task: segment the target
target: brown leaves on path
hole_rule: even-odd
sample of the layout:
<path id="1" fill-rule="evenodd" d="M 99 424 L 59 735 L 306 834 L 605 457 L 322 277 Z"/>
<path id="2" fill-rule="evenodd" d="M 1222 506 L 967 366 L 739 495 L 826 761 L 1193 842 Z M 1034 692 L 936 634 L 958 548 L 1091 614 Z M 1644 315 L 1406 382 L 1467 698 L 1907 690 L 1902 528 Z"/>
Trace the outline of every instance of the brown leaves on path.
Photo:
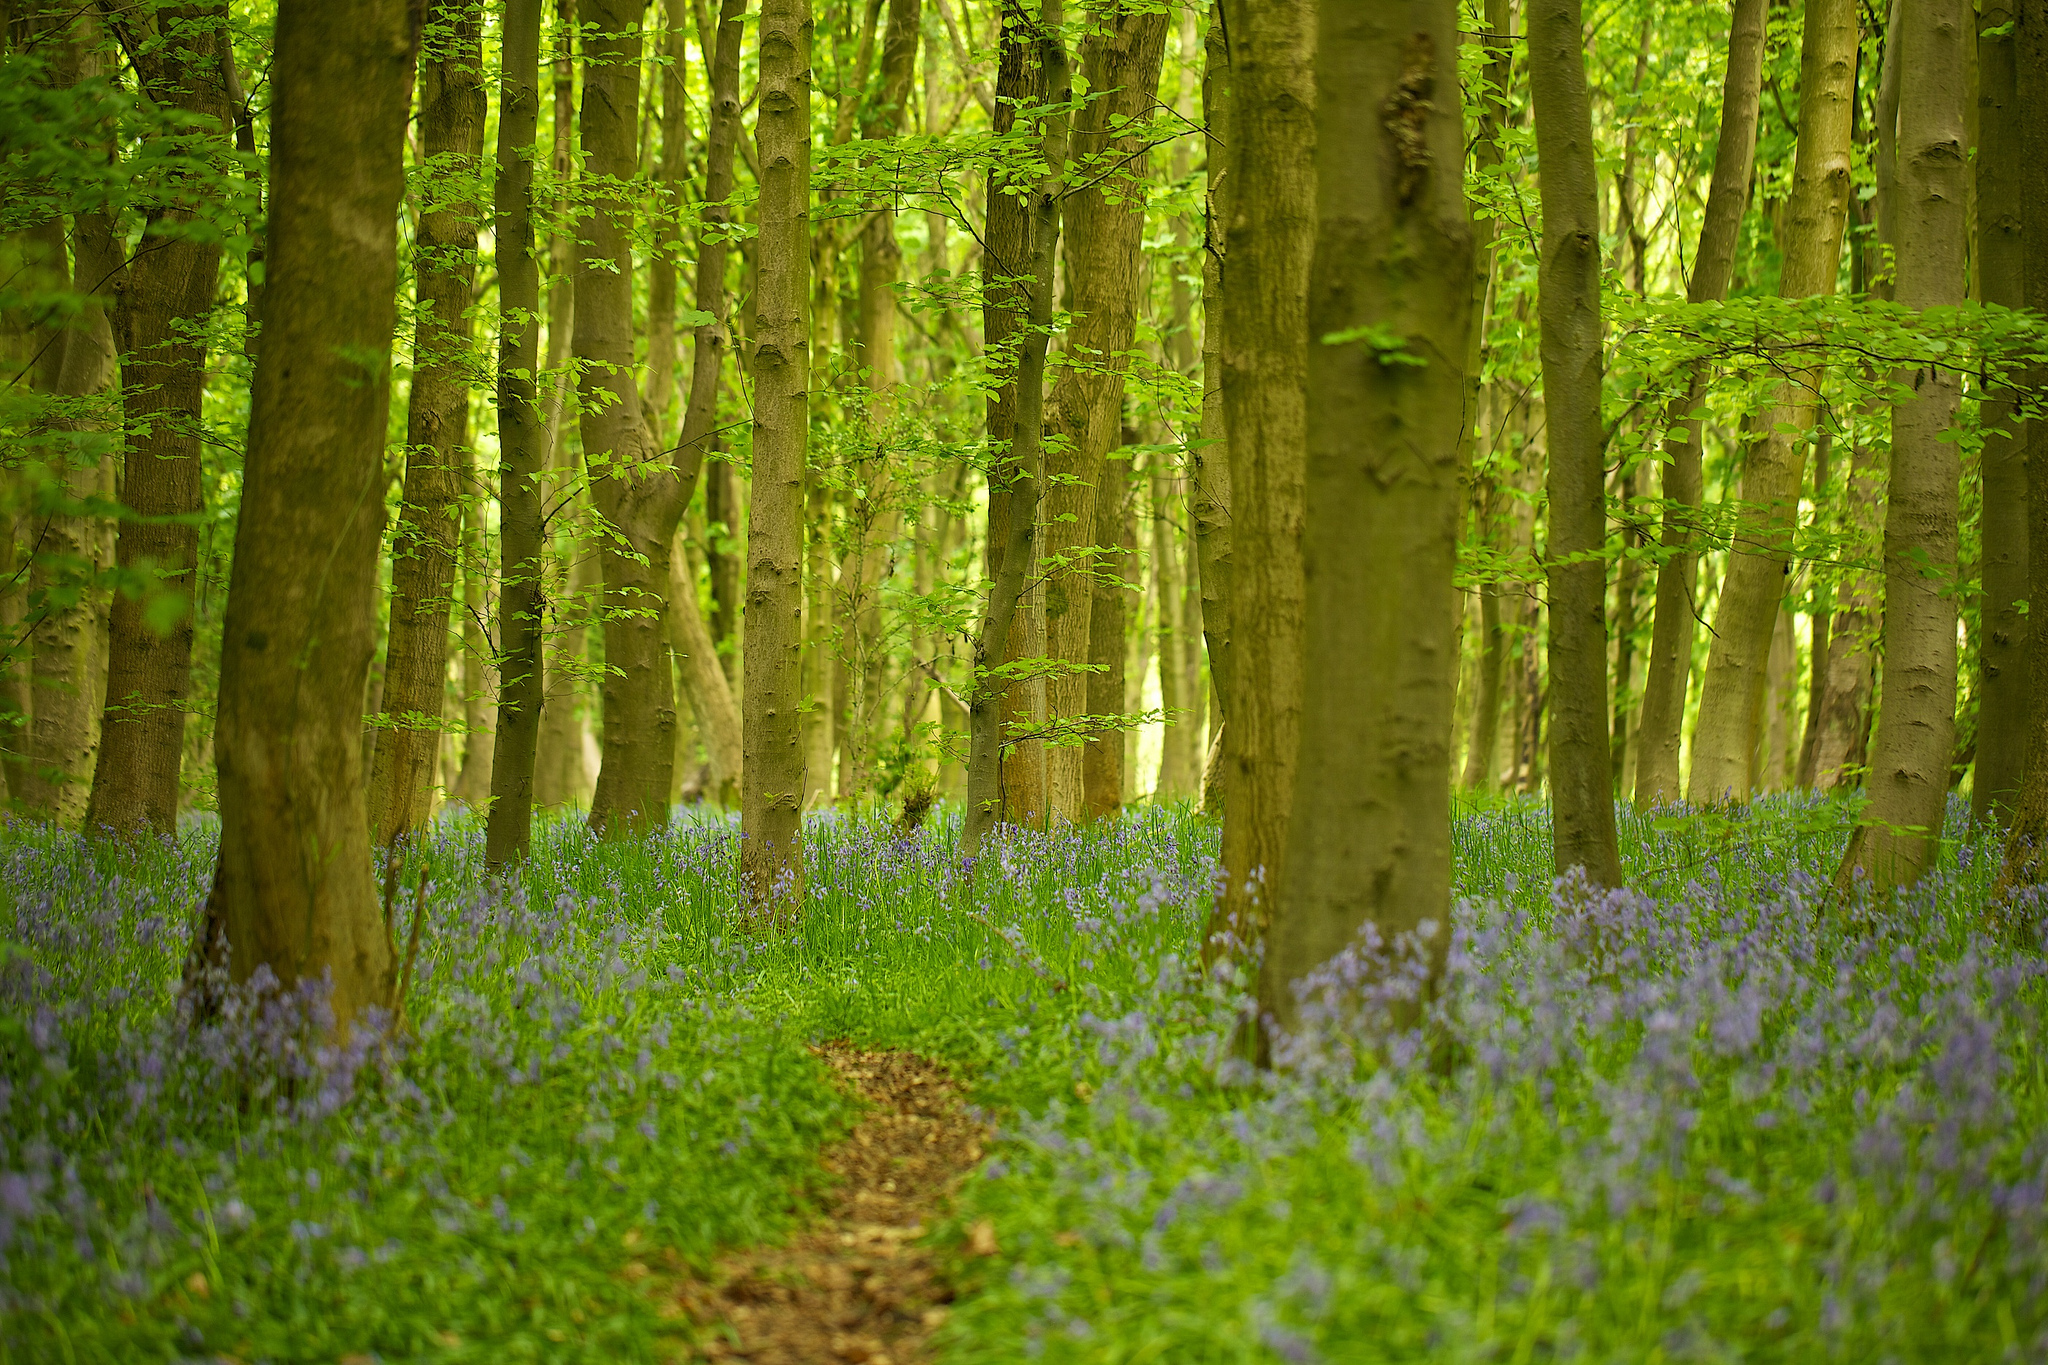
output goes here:
<path id="1" fill-rule="evenodd" d="M 721 1260 L 709 1281 L 690 1281 L 666 1290 L 664 1311 L 686 1316 L 698 1326 L 702 1344 L 685 1350 L 680 1359 L 734 1360 L 756 1365 L 906 1365 L 924 1359 L 925 1340 L 945 1319 L 952 1291 L 937 1275 L 931 1251 L 916 1244 L 961 1179 L 980 1161 L 986 1130 L 965 1113 L 958 1088 L 946 1069 L 908 1052 L 863 1052 L 842 1041 L 812 1049 L 833 1069 L 839 1082 L 871 1107 L 846 1139 L 825 1153 L 823 1166 L 839 1180 L 823 1217 L 783 1246 L 736 1251 Z M 968 1238 L 973 1254 L 994 1254 L 994 1228 L 978 1223 Z"/>

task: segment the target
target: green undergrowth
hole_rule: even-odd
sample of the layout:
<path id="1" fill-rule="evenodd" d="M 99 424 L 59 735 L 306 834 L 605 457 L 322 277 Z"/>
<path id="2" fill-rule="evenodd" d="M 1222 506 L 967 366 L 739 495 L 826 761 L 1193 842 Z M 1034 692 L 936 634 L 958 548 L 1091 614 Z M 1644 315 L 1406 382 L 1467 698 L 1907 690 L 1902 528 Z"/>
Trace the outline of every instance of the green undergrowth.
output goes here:
<path id="1" fill-rule="evenodd" d="M 2043 1344 L 2042 1223 L 2048 1180 L 2038 955 L 1980 932 L 1986 862 L 1966 840 L 1919 897 L 1850 914 L 1819 891 L 1850 819 L 1844 806 L 1783 801 L 1701 818 L 1624 817 L 1629 897 L 1553 891 L 1546 815 L 1528 802 L 1461 810 L 1453 983 L 1429 1068 L 1349 1047 L 1340 1000 L 1329 1041 L 1284 1082 L 1245 1074 L 1229 1057 L 1242 980 L 1200 978 L 1193 963 L 1213 880 L 1214 824 L 1181 808 L 1150 809 L 1086 832 L 1015 832 L 970 869 L 950 856 L 957 812 L 905 839 L 883 819 L 815 819 L 808 828 L 809 899 L 799 928 L 770 933 L 739 907 L 732 825 L 692 815 L 654 839 L 606 845 L 567 819 L 543 825 L 532 861 L 510 886 L 486 876 L 475 824 L 451 820 L 398 869 L 400 925 L 425 906 L 410 1043 L 391 1055 L 323 1056 L 275 1020 L 190 1033 L 169 1007 L 189 922 L 207 883 L 211 835 L 194 828 L 179 845 L 103 846 L 20 825 L 0 834 L 8 923 L 0 1130 L 0 1359 L 13 1360 L 657 1359 L 674 1332 L 629 1269 L 785 1235 L 820 1190 L 816 1155 L 853 1117 L 806 1046 L 830 1038 L 919 1050 L 955 1064 L 1000 1136 L 935 1237 L 967 1291 L 940 1340 L 949 1361 L 1926 1360 L 2037 1358 Z M 985 1218 L 997 1231 L 995 1257 L 966 1256 L 963 1228 Z"/>

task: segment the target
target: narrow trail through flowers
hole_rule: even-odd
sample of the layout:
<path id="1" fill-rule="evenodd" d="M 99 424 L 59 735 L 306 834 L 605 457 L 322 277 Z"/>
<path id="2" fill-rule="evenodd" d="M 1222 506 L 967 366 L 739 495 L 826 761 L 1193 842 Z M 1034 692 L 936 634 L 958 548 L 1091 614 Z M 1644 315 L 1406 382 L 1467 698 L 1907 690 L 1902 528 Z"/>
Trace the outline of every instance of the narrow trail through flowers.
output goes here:
<path id="1" fill-rule="evenodd" d="M 822 1164 L 838 1181 L 824 1215 L 785 1246 L 748 1249 L 723 1258 L 710 1279 L 684 1282 L 673 1290 L 669 1309 L 712 1331 L 686 1359 L 740 1359 L 755 1365 L 809 1365 L 840 1360 L 865 1365 L 905 1365 L 923 1358 L 925 1341 L 945 1319 L 952 1291 L 936 1273 L 933 1251 L 917 1244 L 958 1183 L 980 1160 L 987 1130 L 966 1112 L 957 1085 L 944 1067 L 910 1052 L 864 1052 L 842 1041 L 812 1049 L 831 1067 L 838 1082 L 870 1106 L 846 1139 L 825 1153 Z M 979 1224 L 970 1236 L 970 1250 L 985 1255 L 995 1251 L 992 1230 Z"/>

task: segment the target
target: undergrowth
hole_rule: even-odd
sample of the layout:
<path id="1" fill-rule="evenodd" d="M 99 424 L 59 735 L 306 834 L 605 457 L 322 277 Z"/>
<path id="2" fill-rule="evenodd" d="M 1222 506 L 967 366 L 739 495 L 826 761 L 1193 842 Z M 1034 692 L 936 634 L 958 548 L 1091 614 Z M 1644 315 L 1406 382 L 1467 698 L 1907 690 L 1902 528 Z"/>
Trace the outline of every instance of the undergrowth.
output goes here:
<path id="1" fill-rule="evenodd" d="M 943 1359 L 1096 1361 L 1981 1360 L 2048 1354 L 2048 1110 L 2041 956 L 1982 929 L 1988 859 L 1965 838 L 1930 882 L 1898 903 L 1845 908 L 1821 891 L 1845 835 L 1843 807 L 1779 799 L 1730 815 L 1623 819 L 1631 893 L 1553 886 L 1544 811 L 1512 802 L 1460 814 L 1452 970 L 1428 1046 L 1352 1049 L 1340 1027 L 1286 1079 L 1253 1075 L 1231 1058 L 1243 978 L 1200 975 L 1196 951 L 1213 879 L 1214 825 L 1177 808 L 1145 811 L 1098 830 L 1012 833 L 971 869 L 951 857 L 957 811 L 904 838 L 885 820 L 819 818 L 808 826 L 810 903 L 795 932 L 765 932 L 738 907 L 732 825 L 688 815 L 654 839 L 607 845 L 566 819 L 542 826 L 532 861 L 510 885 L 486 876 L 477 824 L 452 818 L 396 870 L 401 914 L 424 882 L 425 929 L 405 1041 L 336 1054 L 304 1027 L 318 1000 L 246 994 L 226 1018 L 195 1025 L 172 1005 L 189 925 L 207 884 L 212 838 L 195 828 L 178 844 L 97 844 L 26 824 L 0 831 L 0 1003 L 0 1360 L 653 1359 L 681 1342 L 643 1275 L 648 1265 L 703 1266 L 720 1246 L 782 1236 L 816 1193 L 816 1154 L 852 1117 L 805 1045 L 829 1037 L 919 1049 L 957 1063 L 1003 1135 L 935 1238 L 964 1249 L 963 1227 L 988 1219 L 1000 1251 L 956 1262 L 964 1293 L 942 1337 Z M 1324 983 L 1341 997 L 1357 962 Z"/>

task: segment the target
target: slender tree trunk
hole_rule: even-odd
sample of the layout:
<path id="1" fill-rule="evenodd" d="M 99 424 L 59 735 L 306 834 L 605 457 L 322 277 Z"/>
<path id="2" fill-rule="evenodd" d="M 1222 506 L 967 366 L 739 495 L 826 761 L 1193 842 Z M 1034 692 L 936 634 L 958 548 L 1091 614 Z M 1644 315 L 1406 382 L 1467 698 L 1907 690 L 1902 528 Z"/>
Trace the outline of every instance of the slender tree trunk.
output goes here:
<path id="1" fill-rule="evenodd" d="M 1482 402 L 1481 381 L 1485 358 L 1486 322 L 1494 289 L 1497 224 L 1489 214 L 1472 218 L 1473 252 L 1472 294 L 1473 314 L 1464 369 L 1464 410 L 1468 419 L 1466 467 L 1475 484 L 1473 491 L 1475 537 L 1483 542 L 1497 521 L 1495 488 L 1478 484 L 1479 442 L 1487 436 L 1484 418 L 1489 406 Z M 1495 777 L 1505 637 L 1501 627 L 1498 583 L 1487 583 L 1479 590 L 1481 631 L 1478 649 L 1477 688 L 1473 703 L 1471 740 L 1461 786 L 1490 787 Z M 1506 121 L 1512 68 L 1513 17 L 1509 0 L 1485 0 L 1485 32 L 1480 38 L 1486 52 L 1473 161 L 1482 176 L 1497 175 L 1502 164 L 1501 133 Z"/>
<path id="2" fill-rule="evenodd" d="M 1870 703 L 1875 680 L 1874 646 L 1882 613 L 1879 575 L 1858 567 L 1847 576 L 1829 630 L 1830 644 L 1812 761 L 1814 790 L 1824 793 L 1840 787 L 1860 785 L 1868 747 Z M 1881 420 L 1874 405 L 1859 415 L 1844 499 L 1846 517 L 1844 557 L 1853 563 L 1875 559 L 1881 536 L 1885 476 L 1882 451 L 1870 438 L 1869 428 Z"/>
<path id="3" fill-rule="evenodd" d="M 285 987 L 327 976 L 336 1028 L 345 1033 L 365 1008 L 392 1006 L 393 950 L 373 879 L 360 747 L 364 688 L 374 644 L 389 368 L 398 272 L 396 233 L 411 51 L 408 5 L 391 0 L 282 0 L 271 77 L 271 166 L 262 347 L 256 372 L 226 622 L 216 737 L 221 823 L 219 860 L 205 928 L 193 941 L 200 962 L 224 941 L 236 981 L 267 966 Z"/>
<path id="4" fill-rule="evenodd" d="M 497 375 L 501 573 L 499 612 L 498 697 L 486 833 L 486 864 L 498 868 L 524 856 L 530 841 L 535 762 L 545 695 L 544 630 L 547 541 L 542 491 L 548 457 L 546 420 L 538 402 L 537 383 L 540 294 L 534 215 L 533 166 L 538 144 L 541 0 L 508 0 L 503 22 L 501 62 L 504 84 L 499 113 L 497 179 L 494 191 L 494 252 L 499 281 L 499 351 Z"/>
<path id="5" fill-rule="evenodd" d="M 650 440 L 634 378 L 633 207 L 625 192 L 610 187 L 633 179 L 638 165 L 637 136 L 644 0 L 583 0 L 584 93 L 578 116 L 585 171 L 596 186 L 578 235 L 590 243 L 576 273 L 575 355 L 579 363 L 580 433 L 598 519 L 597 555 L 603 579 L 602 759 L 588 821 L 594 831 L 613 836 L 665 825 L 674 757 L 675 699 L 663 628 L 671 545 L 689 494 L 674 465 Z"/>
<path id="6" fill-rule="evenodd" d="M 1088 90 L 1104 92 L 1075 115 L 1071 156 L 1084 185 L 1068 195 L 1064 208 L 1067 308 L 1075 315 L 1064 340 L 1067 359 L 1049 400 L 1041 558 L 1046 562 L 1046 652 L 1056 669 L 1047 680 L 1047 718 L 1070 725 L 1089 712 L 1092 684 L 1087 665 L 1110 665 L 1110 660 L 1091 657 L 1090 616 L 1098 573 L 1117 579 L 1122 567 L 1087 552 L 1091 546 L 1114 546 L 1118 532 L 1099 539 L 1096 505 L 1108 454 L 1120 442 L 1124 369 L 1134 341 L 1143 269 L 1147 151 L 1136 130 L 1155 103 L 1169 18 L 1164 8 L 1117 6 L 1106 10 L 1081 46 L 1081 73 Z M 1091 743 L 1054 745 L 1047 752 L 1049 813 L 1073 822 L 1089 813 L 1083 773 Z"/>
<path id="7" fill-rule="evenodd" d="M 178 811 L 195 620 L 192 607 L 201 505 L 200 426 L 205 373 L 204 323 L 214 307 L 221 251 L 219 243 L 182 235 L 192 213 L 169 205 L 149 212 L 142 249 L 132 255 L 117 296 L 113 327 L 125 359 L 123 401 L 127 441 L 121 501 L 134 515 L 120 525 L 116 563 L 123 574 L 150 575 L 156 583 L 147 593 L 118 592 L 111 601 L 105 711 L 85 825 L 88 830 L 175 832 Z M 180 109 L 215 124 L 214 147 L 224 150 L 231 135 L 231 114 L 221 73 L 227 35 L 225 5 L 196 6 L 160 44 L 146 43 L 123 16 L 111 20 L 137 63 L 141 94 L 159 107 Z"/>
<path id="8" fill-rule="evenodd" d="M 2019 151 L 2018 195 L 2023 223 L 2021 273 L 2024 304 L 2038 313 L 2048 313 L 2048 233 L 2036 225 L 2048 223 L 2048 0 L 2018 0 L 2015 30 L 2016 99 Z M 2003 866 L 1993 902 L 2002 901 L 2013 886 L 2040 884 L 2048 867 L 2048 743 L 2048 631 L 2030 632 L 2028 643 L 2030 706 L 2026 765 L 2020 797 L 2013 810 Z M 2048 601 L 2048 496 L 2029 500 L 2029 601 Z M 2026 475 L 2030 488 L 2048 489 L 2048 421 L 2036 420 L 2026 425 Z M 2021 377 L 2021 387 L 2038 392 L 2048 387 L 2048 370 L 2033 368 Z"/>
<path id="9" fill-rule="evenodd" d="M 1840 875 L 1866 874 L 1879 890 L 1913 884 L 1938 861 L 1953 746 L 1958 663 L 1956 585 L 1961 462 L 1952 436 L 1961 403 L 1957 373 L 1925 365 L 1896 378 L 1913 396 L 1895 399 L 1885 526 L 1884 695 L 1871 754 L 1868 807 L 1846 853 Z M 1965 202 L 1968 150 L 1964 119 L 1968 65 L 1963 26 L 1967 11 L 1962 0 L 1906 0 L 1900 7 L 1900 65 L 1897 179 L 1896 298 L 1914 309 L 1960 305 L 1964 297 Z"/>
<path id="10" fill-rule="evenodd" d="M 1257 942 L 1282 891 L 1301 707 L 1303 602 L 1301 539 L 1306 438 L 1307 296 L 1316 229 L 1315 6 L 1308 0 L 1224 1 L 1231 75 L 1232 194 L 1227 228 L 1231 271 L 1222 325 L 1222 380 L 1231 467 L 1232 551 L 1230 619 L 1249 628 L 1231 638 L 1224 759 L 1223 888 L 1208 938 L 1230 931 L 1246 946 Z"/>
<path id="11" fill-rule="evenodd" d="M 1199 597 L 1191 593 L 1192 603 L 1183 601 L 1181 564 L 1173 515 L 1175 503 L 1167 463 L 1154 459 L 1148 476 L 1151 507 L 1151 572 L 1157 609 L 1158 652 L 1161 707 L 1167 713 L 1153 797 L 1159 801 L 1187 798 L 1198 791 L 1201 759 L 1199 711 L 1193 704 L 1196 699 L 1186 685 L 1183 657 L 1199 632 Z"/>
<path id="12" fill-rule="evenodd" d="M 1972 800 L 1975 819 L 2006 822 L 2023 782 L 2030 696 L 2026 659 L 2030 618 L 2021 608 L 2029 594 L 2027 425 L 2010 397 L 1992 390 L 1981 400 L 1982 456 L 1982 576 L 1979 609 L 1978 735 Z M 1978 145 L 1974 162 L 1976 201 L 1976 273 L 1982 302 L 2018 308 L 2024 302 L 2022 167 L 2012 4 L 1992 0 L 1977 17 Z"/>
<path id="13" fill-rule="evenodd" d="M 496 678 L 487 626 L 492 614 L 485 521 L 486 505 L 478 495 L 481 486 L 470 459 L 465 459 L 462 472 L 466 500 L 463 513 L 461 580 L 463 594 L 459 627 L 454 636 L 460 643 L 459 685 L 461 689 L 462 725 L 465 738 L 462 762 L 450 789 L 449 798 L 475 810 L 488 810 L 496 748 L 491 724 L 496 708 Z"/>
<path id="14" fill-rule="evenodd" d="M 1883 450 L 1871 438 L 1885 423 L 1881 405 L 1872 400 L 1856 415 L 1844 512 L 1844 559 L 1857 566 L 1846 575 L 1830 629 L 1830 656 L 1815 746 L 1814 781 L 1817 792 L 1861 785 L 1866 761 L 1876 677 L 1876 646 L 1881 617 L 1881 584 L 1875 566 L 1880 559 L 1885 477 Z M 1875 182 L 1875 194 L 1855 206 L 1860 226 L 1872 231 L 1851 261 L 1853 292 L 1890 300 L 1891 290 L 1886 248 L 1894 236 L 1894 177 L 1899 79 L 1897 46 L 1888 36 L 1900 32 L 1897 0 L 1892 0 L 1876 90 L 1874 126 L 1863 135 Z"/>
<path id="15" fill-rule="evenodd" d="M 405 480 L 395 536 L 380 728 L 368 788 L 372 839 L 386 846 L 422 827 L 429 816 L 445 701 L 449 626 L 468 435 L 471 299 L 477 235 L 476 207 L 465 201 L 435 202 L 429 189 L 414 243 L 415 286 L 418 309 L 407 423 Z M 424 152 L 446 170 L 453 184 L 465 185 L 480 157 L 487 106 L 482 67 L 482 14 L 466 0 L 436 0 L 430 10 L 420 84 L 421 139 Z"/>
<path id="16" fill-rule="evenodd" d="M 1556 871 L 1561 874 L 1580 867 L 1596 886 L 1620 884 L 1608 735 L 1604 559 L 1605 521 L 1602 426 L 1599 219 L 1580 0 L 1530 0 L 1528 28 L 1530 75 L 1539 158 L 1544 233 L 1539 298 L 1542 369 L 1547 417 L 1549 536 L 1548 553 L 1550 720 L 1549 762 Z"/>
<path id="17" fill-rule="evenodd" d="M 744 524 L 738 482 L 729 459 L 710 457 L 704 468 L 706 536 L 704 550 L 712 597 L 712 608 L 708 628 L 720 654 L 720 662 L 729 683 L 737 683 L 739 658 L 736 632 L 739 606 L 741 557 L 725 547 L 737 540 Z M 725 447 L 723 440 L 713 440 L 710 454 L 722 453 Z"/>
<path id="18" fill-rule="evenodd" d="M 1038 506 L 1044 477 L 1045 361 L 1053 301 L 1063 178 L 1068 152 L 1068 120 L 1063 111 L 1039 118 L 1040 173 L 1020 198 L 1021 221 L 1010 225 L 1015 236 L 1000 242 L 990 224 L 990 272 L 1003 272 L 1003 282 L 994 288 L 987 335 L 994 347 L 1001 327 L 1004 342 L 1015 346 L 1014 415 L 1006 457 L 991 470 L 990 580 L 973 649 L 973 689 L 969 699 L 970 750 L 960 855 L 975 858 L 986 834 L 1005 810 L 1003 747 L 1009 689 L 995 673 L 1016 643 L 1012 630 L 1029 569 L 1036 564 Z M 1012 80 L 1036 84 L 1050 105 L 1063 106 L 1070 95 L 1069 64 L 1061 29 L 1064 17 L 1063 0 L 1042 0 L 1039 16 L 1018 39 L 1017 62 L 1035 61 L 1036 73 Z M 994 488 L 999 480 L 1004 487 L 1002 526 L 998 526 Z M 998 199 L 1011 197 L 1008 189 L 991 195 L 991 217 Z M 1000 246 L 1012 249 L 1009 262 L 996 254 Z M 1006 43 L 1013 18 L 1005 13 Z M 996 417 L 991 415 L 991 439 L 996 437 Z"/>
<path id="19" fill-rule="evenodd" d="M 1766 416 L 1765 438 L 1751 447 L 1742 475 L 1738 523 L 1722 588 L 1694 738 L 1686 798 L 1696 805 L 1749 795 L 1748 767 L 1760 732 L 1770 643 L 1785 588 L 1805 462 L 1805 433 L 1814 423 L 1822 372 L 1812 367 L 1793 376 L 1780 390 L 1778 407 Z M 1835 289 L 1851 187 L 1851 146 L 1858 33 L 1855 0 L 1806 0 L 1802 54 L 1799 140 L 1782 247 L 1780 293 L 1788 298 L 1831 295 Z"/>
<path id="20" fill-rule="evenodd" d="M 576 379 L 569 363 L 574 331 L 576 245 L 560 225 L 570 218 L 570 183 L 575 167 L 576 88 L 573 56 L 576 27 L 575 0 L 556 0 L 556 20 L 551 68 L 553 106 L 551 166 L 555 188 L 554 221 L 548 245 L 546 435 L 544 444 L 550 472 L 541 503 L 556 513 L 550 520 L 553 582 L 559 587 L 554 638 L 546 643 L 543 701 L 534 772 L 534 802 L 550 809 L 588 800 L 593 778 L 587 758 L 591 738 L 585 713 L 587 625 L 598 582 L 595 557 L 576 544 L 587 516 L 588 499 L 579 464 L 566 439 L 566 420 Z"/>
<path id="21" fill-rule="evenodd" d="M 1089 661 L 1100 671 L 1090 672 L 1084 705 L 1087 716 L 1112 716 L 1126 710 L 1127 612 L 1129 602 L 1143 599 L 1138 587 L 1135 535 L 1129 516 L 1131 477 L 1127 461 L 1106 461 L 1099 476 L 1092 543 L 1118 551 L 1091 584 Z M 1115 814 L 1122 806 L 1125 769 L 1125 731 L 1120 727 L 1090 730 L 1082 750 L 1083 818 L 1092 822 Z M 1168 662 L 1162 653 L 1162 669 Z"/>
<path id="22" fill-rule="evenodd" d="M 1232 572 L 1231 473 L 1223 384 L 1222 333 L 1227 304 L 1227 230 L 1235 187 L 1231 182 L 1228 132 L 1231 116 L 1230 51 L 1224 35 L 1223 0 L 1213 0 L 1203 44 L 1202 104 L 1206 168 L 1203 256 L 1202 417 L 1192 461 L 1189 504 L 1201 599 L 1201 621 L 1213 700 L 1209 750 L 1203 761 L 1202 801 L 1205 811 L 1218 812 L 1223 794 L 1221 752 L 1230 713 Z M 1204 958 L 1212 951 L 1205 935 Z"/>
<path id="23" fill-rule="evenodd" d="M 1259 1008 L 1274 1043 L 1301 1027 L 1303 1002 L 1294 984 L 1349 947 L 1368 923 L 1390 949 L 1411 935 L 1432 979 L 1441 968 L 1450 928 L 1451 725 L 1457 670 L 1454 576 L 1463 461 L 1471 424 L 1464 371 L 1473 316 L 1472 233 L 1464 194 L 1456 6 L 1451 0 L 1403 0 L 1366 10 L 1323 7 L 1316 48 L 1318 223 L 1308 324 L 1307 378 L 1316 399 L 1307 412 L 1306 641 L 1300 751 L 1283 883 L 1259 978 Z M 1364 328 L 1395 336 L 1419 365 L 1392 363 L 1374 346 L 1330 340 Z M 1418 1022 L 1423 1001 L 1415 997 L 1397 1009 L 1397 1027 Z"/>
<path id="24" fill-rule="evenodd" d="M 676 658 L 681 686 L 710 762 L 710 798 L 730 809 L 739 805 L 744 751 L 740 713 L 700 608 L 685 557 L 679 549 L 670 559 L 667 630 Z"/>
<path id="25" fill-rule="evenodd" d="M 759 282 L 755 305 L 753 486 L 748 526 L 748 608 L 745 612 L 741 876 L 756 907 L 793 917 L 803 906 L 804 873 L 800 826 L 805 777 L 800 717 L 802 642 L 802 552 L 808 422 L 809 342 L 805 311 L 809 290 L 810 149 L 812 22 L 809 0 L 763 0 L 760 24 L 760 105 L 757 138 L 761 183 L 759 206 Z"/>

